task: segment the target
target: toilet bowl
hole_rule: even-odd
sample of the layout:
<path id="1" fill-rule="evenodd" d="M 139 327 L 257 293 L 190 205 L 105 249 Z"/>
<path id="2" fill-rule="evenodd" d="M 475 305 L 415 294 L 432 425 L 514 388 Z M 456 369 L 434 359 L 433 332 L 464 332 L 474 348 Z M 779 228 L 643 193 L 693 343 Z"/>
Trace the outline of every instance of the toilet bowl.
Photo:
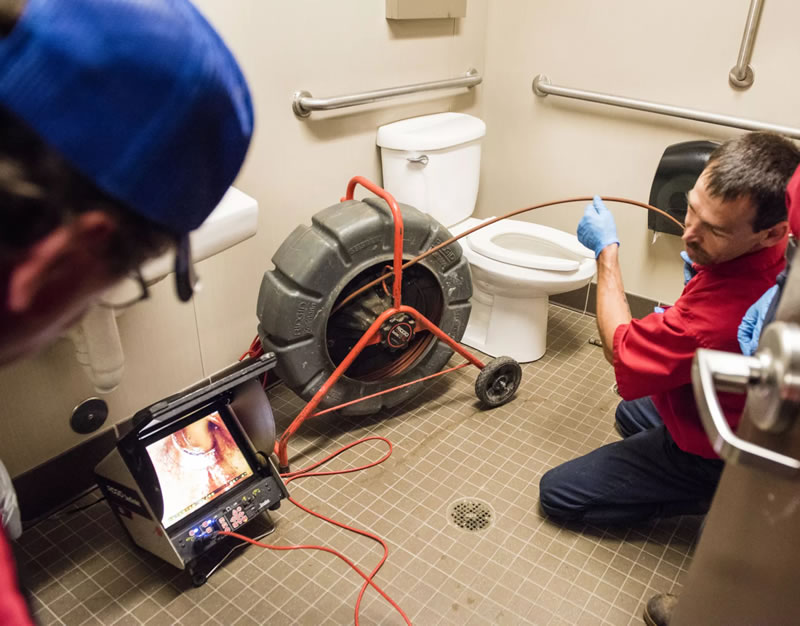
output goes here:
<path id="1" fill-rule="evenodd" d="M 517 220 L 508 219 L 494 223 L 459 240 L 470 265 L 473 283 L 472 311 L 462 342 L 493 356 L 508 355 L 520 362 L 535 361 L 545 354 L 549 296 L 583 287 L 594 277 L 596 269 L 594 253 L 580 244 L 577 238 L 554 228 Z M 458 235 L 489 219 L 469 218 L 449 228 L 453 235 Z"/>
<path id="2" fill-rule="evenodd" d="M 511 219 L 499 221 L 461 239 L 460 243 L 470 264 L 473 284 L 472 310 L 462 342 L 491 356 L 509 356 L 521 363 L 540 359 L 546 350 L 548 296 L 581 288 L 590 282 L 596 271 L 594 253 L 580 244 L 574 235 L 553 228 Z M 381 150 L 383 186 L 399 202 L 411 205 L 435 218 L 456 236 L 485 221 L 471 216 L 476 202 L 480 170 L 480 142 L 486 131 L 484 121 L 469 115 L 450 112 L 407 119 L 378 128 L 377 143 Z"/>

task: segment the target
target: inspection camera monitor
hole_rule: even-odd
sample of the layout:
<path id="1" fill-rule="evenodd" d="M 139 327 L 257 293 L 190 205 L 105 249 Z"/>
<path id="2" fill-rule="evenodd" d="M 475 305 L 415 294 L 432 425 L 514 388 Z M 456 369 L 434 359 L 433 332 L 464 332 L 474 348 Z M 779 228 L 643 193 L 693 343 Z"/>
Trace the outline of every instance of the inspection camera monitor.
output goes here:
<path id="1" fill-rule="evenodd" d="M 225 406 L 215 407 L 211 404 L 173 426 L 176 430 L 163 436 L 160 432 L 142 443 L 153 466 L 160 489 L 163 508 L 161 523 L 168 528 L 191 516 L 195 512 L 254 476 L 254 470 L 245 453 L 231 432 L 237 430 L 230 422 L 231 416 Z M 210 532 L 207 520 L 202 523 L 204 528 Z M 226 526 L 225 518 L 221 517 L 220 522 Z"/>
<path id="2" fill-rule="evenodd" d="M 274 423 L 268 401 L 257 379 L 274 364 L 274 356 L 270 354 L 238 364 L 170 398 L 161 401 L 136 414 L 132 431 L 120 439 L 115 449 L 95 469 L 98 484 L 134 543 L 180 568 L 185 568 L 220 540 L 215 530 L 236 531 L 263 512 L 277 507 L 288 494 L 269 455 L 274 445 Z"/>

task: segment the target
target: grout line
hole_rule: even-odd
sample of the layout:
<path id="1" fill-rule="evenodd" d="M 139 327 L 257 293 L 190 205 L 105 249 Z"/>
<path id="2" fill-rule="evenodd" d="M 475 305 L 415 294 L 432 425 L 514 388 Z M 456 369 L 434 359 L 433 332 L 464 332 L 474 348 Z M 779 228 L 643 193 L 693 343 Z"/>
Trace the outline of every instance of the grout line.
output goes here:
<path id="1" fill-rule="evenodd" d="M 615 439 L 611 425 L 616 399 L 607 383 L 614 375 L 587 341 L 594 331 L 594 317 L 560 307 L 549 307 L 548 351 L 540 361 L 523 365 L 523 386 L 512 404 L 486 412 L 478 410 L 472 390 L 474 374 L 463 369 L 423 387 L 415 398 L 375 416 L 332 416 L 309 421 L 292 441 L 293 463 L 298 469 L 355 439 L 376 434 L 390 438 L 395 454 L 382 465 L 357 474 L 299 481 L 290 487 L 303 503 L 343 522 L 374 532 L 388 541 L 389 559 L 375 580 L 418 623 L 448 624 L 488 620 L 526 622 L 534 610 L 550 616 L 544 623 L 563 623 L 566 615 L 595 623 L 634 622 L 647 595 L 666 578 L 675 589 L 692 559 L 692 522 L 684 519 L 623 531 L 588 526 L 568 530 L 547 522 L 537 510 L 539 477 L 550 467 Z M 200 607 L 211 620 L 237 604 L 227 591 L 238 581 L 233 597 L 249 600 L 269 587 L 276 615 L 310 620 L 325 608 L 329 623 L 351 611 L 361 585 L 359 577 L 332 555 L 302 552 L 267 556 L 267 550 L 246 550 L 209 593 L 221 594 L 219 609 Z M 287 507 L 281 511 L 273 543 L 322 543 L 340 551 L 370 572 L 383 554 L 379 545 Z M 446 516 L 447 505 L 461 496 L 486 500 L 497 514 L 492 528 L 472 535 L 452 526 Z M 113 598 L 125 612 L 118 618 L 137 619 L 132 611 L 175 585 L 176 577 L 158 567 L 137 585 L 143 594 L 135 608 Z M 96 551 L 106 562 L 94 575 L 110 566 L 125 579 L 136 568 L 149 566 L 127 544 L 110 554 Z M 285 426 L 304 403 L 284 387 L 269 392 L 278 425 Z M 362 619 L 381 623 L 396 623 L 395 610 L 370 589 L 362 602 Z M 328 464 L 330 469 L 366 464 L 384 452 L 384 444 L 376 442 L 353 449 Z M 80 535 L 62 522 L 32 537 L 30 551 L 44 556 L 57 547 L 49 538 L 49 533 L 74 541 Z M 83 567 L 96 555 L 63 554 L 86 579 L 96 581 Z M 289 575 L 279 580 L 271 573 L 278 558 Z M 416 586 L 431 591 L 424 597 L 414 597 Z M 98 523 L 92 508 L 86 523 Z M 39 592 L 52 583 L 44 580 Z"/>

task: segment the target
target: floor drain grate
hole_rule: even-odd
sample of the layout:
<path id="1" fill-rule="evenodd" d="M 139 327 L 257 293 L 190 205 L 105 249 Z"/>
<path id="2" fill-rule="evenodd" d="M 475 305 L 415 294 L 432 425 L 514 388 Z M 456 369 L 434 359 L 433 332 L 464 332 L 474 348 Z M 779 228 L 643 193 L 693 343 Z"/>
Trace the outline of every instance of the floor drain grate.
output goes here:
<path id="1" fill-rule="evenodd" d="M 485 502 L 474 499 L 463 499 L 451 503 L 448 509 L 448 518 L 456 527 L 472 532 L 485 530 L 492 524 L 494 516 L 492 508 Z"/>

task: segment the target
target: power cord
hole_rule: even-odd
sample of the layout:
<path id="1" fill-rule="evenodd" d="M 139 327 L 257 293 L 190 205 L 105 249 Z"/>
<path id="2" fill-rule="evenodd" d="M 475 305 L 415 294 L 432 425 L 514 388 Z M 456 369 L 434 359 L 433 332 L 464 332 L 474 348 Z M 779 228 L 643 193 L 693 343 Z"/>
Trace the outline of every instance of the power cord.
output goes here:
<path id="1" fill-rule="evenodd" d="M 53 519 L 62 519 L 78 513 L 92 507 L 106 499 L 104 495 L 95 500 L 87 504 L 75 507 L 71 509 L 66 509 L 66 507 L 80 499 L 86 497 L 100 487 L 94 486 L 74 497 L 60 508 L 52 510 L 29 521 L 23 522 L 23 532 L 30 529 L 46 520 Z"/>
<path id="2" fill-rule="evenodd" d="M 351 443 L 343 447 L 319 461 L 303 469 L 281 475 L 286 484 L 298 479 L 316 476 L 327 476 L 350 473 L 367 469 L 375 466 L 387 460 L 392 455 L 392 444 L 388 439 L 378 436 L 370 436 Z M 369 538 L 381 544 L 384 550 L 383 556 L 378 564 L 370 573 L 366 574 L 344 555 L 335 550 L 324 546 L 312 545 L 279 546 L 264 543 L 237 533 L 218 530 L 217 534 L 230 536 L 263 548 L 282 551 L 306 549 L 311 550 L 319 550 L 333 554 L 345 562 L 364 579 L 355 607 L 355 625 L 359 626 L 359 615 L 361 602 L 366 589 L 371 586 L 398 611 L 409 626 L 411 622 L 407 616 L 395 601 L 375 583 L 373 579 L 388 558 L 388 546 L 380 537 L 368 531 L 352 527 L 325 516 L 301 504 L 290 496 L 289 501 L 302 510 L 318 518 L 344 529 Z M 378 460 L 363 466 L 332 471 L 312 472 L 315 468 L 319 467 L 353 447 L 372 440 L 379 440 L 387 444 L 388 449 L 384 456 Z"/>
<path id="3" fill-rule="evenodd" d="M 89 508 L 107 499 L 104 495 L 90 503 L 51 515 L 49 519 L 59 519 L 73 515 Z"/>
<path id="4" fill-rule="evenodd" d="M 281 474 L 287 484 L 297 479 L 315 476 L 324 476 L 349 473 L 364 470 L 379 464 L 388 459 L 392 452 L 392 446 L 390 440 L 377 436 L 373 436 L 361 439 L 345 446 L 332 454 L 302 470 Z M 372 580 L 388 558 L 388 547 L 382 539 L 370 532 L 345 525 L 310 509 L 290 497 L 289 501 L 302 510 L 318 518 L 344 529 L 372 539 L 380 543 L 384 549 L 384 554 L 379 563 L 369 575 L 365 574 L 349 559 L 335 550 L 322 546 L 311 545 L 279 546 L 264 543 L 234 532 L 218 531 L 217 534 L 233 537 L 263 548 L 280 551 L 307 549 L 324 551 L 333 554 L 345 562 L 364 579 L 355 607 L 355 625 L 359 626 L 359 612 L 362 599 L 367 587 L 371 586 L 383 596 L 401 615 L 407 624 L 412 624 L 407 616 L 397 604 Z M 385 442 L 389 448 L 387 453 L 379 460 L 365 466 L 336 471 L 316 472 L 311 471 L 356 445 L 372 440 L 380 440 Z M 591 201 L 593 197 L 577 197 L 543 203 L 513 211 L 486 221 L 433 247 L 403 264 L 402 269 L 406 269 L 439 250 L 464 237 L 495 222 L 537 209 L 560 204 L 584 201 Z M 330 313 L 333 314 L 366 290 L 380 283 L 387 291 L 386 282 L 394 274 L 390 271 L 351 293 L 338 303 Z M 603 197 L 604 200 L 638 206 L 658 213 L 669 219 L 683 229 L 684 225 L 661 209 L 638 201 L 619 197 Z M 256 335 L 247 351 L 243 353 L 239 360 L 249 357 L 257 357 L 264 352 L 259 337 Z M 265 373 L 262 383 L 263 388 L 267 386 L 267 377 Z"/>

